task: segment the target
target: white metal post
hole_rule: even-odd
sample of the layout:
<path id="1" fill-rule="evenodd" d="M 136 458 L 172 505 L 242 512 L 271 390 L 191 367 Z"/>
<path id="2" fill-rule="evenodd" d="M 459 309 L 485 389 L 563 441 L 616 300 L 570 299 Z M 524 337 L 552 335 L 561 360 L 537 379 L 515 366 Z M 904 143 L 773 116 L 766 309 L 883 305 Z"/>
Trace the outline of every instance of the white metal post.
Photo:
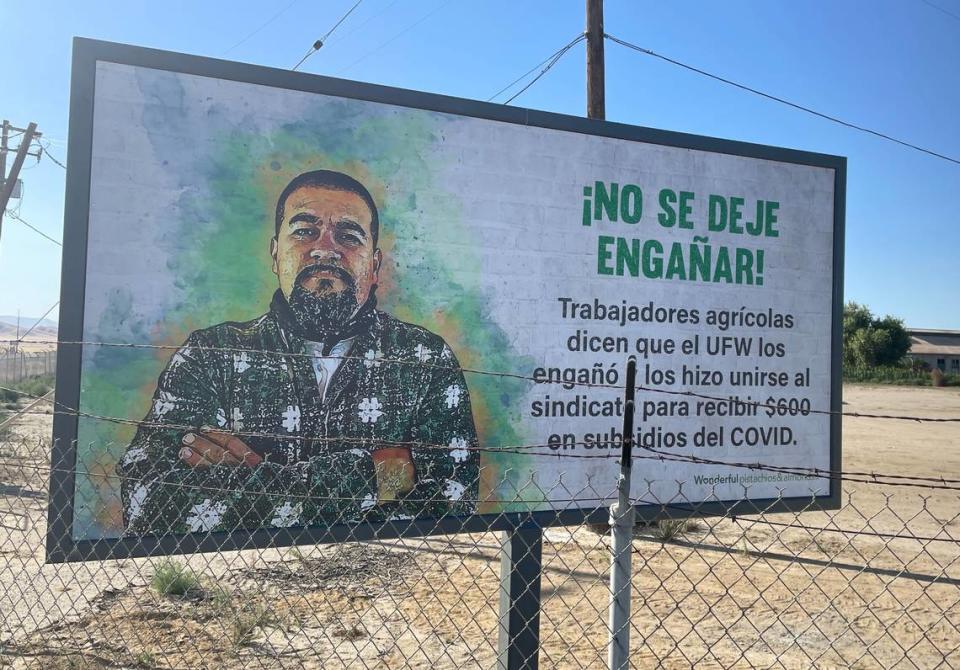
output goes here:
<path id="1" fill-rule="evenodd" d="M 636 358 L 631 356 L 627 364 L 621 460 L 621 468 L 618 483 L 618 502 L 611 506 L 609 519 L 611 527 L 612 547 L 610 578 L 610 591 L 608 665 L 611 670 L 623 670 L 629 667 L 630 624 L 633 533 L 635 510 L 630 497 L 636 372 Z"/>

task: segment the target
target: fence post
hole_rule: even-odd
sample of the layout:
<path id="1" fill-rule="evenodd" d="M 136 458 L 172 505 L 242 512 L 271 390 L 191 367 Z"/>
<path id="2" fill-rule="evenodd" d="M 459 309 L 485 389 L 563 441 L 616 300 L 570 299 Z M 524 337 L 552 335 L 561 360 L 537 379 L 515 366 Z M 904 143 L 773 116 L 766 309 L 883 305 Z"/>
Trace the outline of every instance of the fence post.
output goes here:
<path id="1" fill-rule="evenodd" d="M 608 665 L 611 670 L 624 670 L 629 667 L 629 656 L 632 562 L 633 537 L 635 509 L 630 498 L 636 371 L 636 358 L 631 356 L 627 363 L 622 446 L 618 484 L 618 500 L 610 509 L 610 520 L 612 540 L 609 619 L 610 633 L 608 652 Z"/>
<path id="2" fill-rule="evenodd" d="M 504 532 L 501 547 L 500 610 L 497 670 L 537 670 L 539 657 L 539 620 L 541 601 L 542 529 L 529 518 L 528 521 Z"/>

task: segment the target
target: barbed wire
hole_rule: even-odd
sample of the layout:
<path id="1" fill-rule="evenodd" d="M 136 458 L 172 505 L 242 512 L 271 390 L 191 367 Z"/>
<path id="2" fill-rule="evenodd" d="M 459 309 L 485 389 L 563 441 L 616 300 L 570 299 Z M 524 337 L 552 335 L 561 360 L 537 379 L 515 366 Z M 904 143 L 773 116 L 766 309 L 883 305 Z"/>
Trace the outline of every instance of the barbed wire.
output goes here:
<path id="1" fill-rule="evenodd" d="M 456 502 L 480 505 L 526 505 L 538 508 L 525 510 L 505 510 L 497 512 L 480 512 L 487 514 L 499 514 L 545 512 L 562 512 L 564 508 L 542 508 L 543 505 L 582 503 L 608 503 L 616 500 L 617 492 L 613 481 L 609 495 L 565 497 L 551 497 L 536 481 L 535 475 L 531 475 L 528 483 L 520 482 L 515 485 L 519 493 L 533 486 L 544 495 L 532 498 L 515 497 L 511 498 L 495 497 L 459 498 Z M 907 540 L 927 543 L 936 542 L 960 544 L 960 538 L 916 535 L 911 533 L 891 533 L 871 530 L 821 527 L 751 518 L 751 513 L 741 514 L 731 513 L 715 514 L 711 512 L 708 516 L 717 516 L 737 524 L 743 522 L 802 530 L 816 534 L 823 533 L 836 533 L 845 535 Z M 193 491 L 197 493 L 231 495 L 241 493 L 245 496 L 305 502 L 332 501 L 341 502 L 361 500 L 359 496 L 308 494 L 279 491 L 253 491 L 210 484 L 194 484 L 161 478 L 151 479 L 151 485 Z M 50 474 L 57 473 L 86 476 L 109 481 L 142 481 L 141 477 L 81 468 L 62 468 L 50 464 L 20 463 L 18 469 Z M 715 501 L 708 499 L 686 505 L 635 498 L 633 504 L 656 507 L 696 514 L 698 509 Z M 436 502 L 436 498 L 405 497 L 401 501 L 414 504 Z M 499 484 L 491 487 L 491 494 L 508 481 L 505 477 Z M 592 481 L 582 487 L 596 491 Z M 755 514 L 761 515 L 765 513 L 765 509 L 756 509 Z M 353 519 L 341 523 L 357 523 Z M 817 511 L 808 509 L 800 511 Z"/>
<path id="2" fill-rule="evenodd" d="M 797 466 L 779 466 L 755 462 L 724 461 L 683 454 L 670 454 L 645 446 L 638 442 L 637 447 L 656 455 L 656 460 L 678 461 L 698 464 L 740 468 L 815 478 L 916 488 L 925 488 L 960 491 L 960 487 L 949 485 L 958 481 L 925 477 L 920 484 L 920 479 L 901 475 L 886 475 L 877 473 L 847 472 Z M 224 431 L 239 437 L 251 437 L 291 441 L 323 442 L 355 444 L 375 444 L 422 449 L 451 449 L 450 445 L 436 445 L 414 441 L 389 441 L 370 438 L 332 437 L 319 437 L 237 430 Z M 70 407 L 55 400 L 53 414 L 62 414 L 139 427 L 202 432 L 217 430 L 212 427 L 149 421 L 99 415 Z M 571 454 L 561 449 L 554 450 L 557 445 L 546 444 L 502 445 L 497 447 L 466 445 L 474 450 L 495 453 L 516 453 L 521 450 L 528 455 L 539 455 L 572 458 L 611 458 L 619 455 Z M 35 399 L 42 396 L 27 393 L 8 387 L 0 386 L 0 390 L 10 391 Z M 544 454 L 532 454 L 526 450 L 546 448 L 553 451 Z M 614 449 L 623 442 L 611 440 Z M 24 411 L 24 413 L 48 414 L 44 412 Z M 587 445 L 585 441 L 570 446 Z"/>
<path id="3" fill-rule="evenodd" d="M 876 473 L 851 472 L 789 465 L 779 466 L 759 462 L 725 461 L 683 454 L 668 453 L 638 444 L 634 448 L 653 455 L 645 457 L 636 452 L 632 458 L 660 461 L 684 462 L 693 464 L 728 467 L 810 478 L 899 487 L 934 489 L 960 492 L 958 480 Z M 203 432 L 224 432 L 237 437 L 252 437 L 293 442 L 336 443 L 354 444 L 369 447 L 407 447 L 413 449 L 439 450 L 448 451 L 455 448 L 448 444 L 434 444 L 418 441 L 387 440 L 376 438 L 334 437 L 320 437 L 235 430 L 171 423 L 140 421 L 118 417 L 107 417 L 68 408 L 49 412 L 24 411 L 23 414 L 58 414 L 82 417 L 121 424 L 163 429 Z M 611 440 L 610 452 L 603 454 L 575 454 L 549 443 L 492 446 L 464 445 L 463 450 L 495 454 L 519 454 L 544 457 L 574 459 L 617 459 L 620 455 L 617 449 L 622 443 L 618 440 Z M 587 446 L 597 447 L 595 442 L 567 442 L 568 447 Z M 545 452 L 533 452 L 534 449 L 549 449 Z M 13 390 L 6 387 L 0 386 L 0 390 Z M 28 397 L 40 397 L 23 394 Z"/>
<path id="4" fill-rule="evenodd" d="M 308 494 L 284 491 L 251 491 L 247 489 L 219 486 L 212 484 L 195 484 L 159 478 L 150 479 L 151 486 L 158 486 L 184 489 L 204 493 L 229 494 L 241 494 L 253 497 L 264 497 L 307 501 L 361 501 L 363 496 L 355 496 Z M 616 498 L 615 482 L 611 481 L 611 493 L 605 496 L 558 498 L 494 498 L 488 497 L 466 498 L 458 498 L 455 502 L 479 504 L 527 504 L 596 502 L 611 501 Z M 127 475 L 101 470 L 90 470 L 80 467 L 60 467 L 45 463 L 24 463 L 16 467 L 20 469 L 39 472 L 81 475 L 95 479 L 121 482 L 126 481 L 142 482 L 144 478 L 139 476 Z M 405 496 L 402 500 L 408 503 L 420 503 L 437 502 L 437 497 L 418 498 Z M 522 483 L 515 486 L 521 491 L 532 485 L 543 492 L 533 476 L 529 480 L 529 484 Z M 492 493 L 509 480 L 504 479 L 498 485 L 490 487 Z M 289 465 L 290 470 L 295 469 L 296 465 Z"/>
<path id="5" fill-rule="evenodd" d="M 364 363 L 406 365 L 464 372 L 470 374 L 516 379 L 541 384 L 559 385 L 563 387 L 575 387 L 626 390 L 623 384 L 590 382 L 548 378 L 511 372 L 495 371 L 415 360 L 380 358 L 369 359 L 364 356 L 338 355 L 325 356 L 314 353 L 256 349 L 239 347 L 214 347 L 202 345 L 173 345 L 111 342 L 92 340 L 33 340 L 32 344 L 43 344 L 77 346 L 97 346 L 142 349 L 177 350 L 187 348 L 210 352 L 229 353 L 247 353 L 285 357 L 314 359 L 319 358 L 344 361 L 356 360 Z M 774 410 L 780 412 L 786 409 L 774 403 L 742 399 L 737 396 L 718 396 L 687 390 L 677 390 L 641 385 L 634 387 L 639 392 L 654 393 L 730 403 L 738 407 Z M 815 415 L 911 421 L 921 423 L 960 423 L 960 417 L 937 417 L 870 413 L 809 408 L 797 411 L 796 415 Z M 0 344 L 18 344 L 20 340 L 0 340 Z M 540 366 L 546 369 L 562 369 L 558 367 Z"/>
<path id="6" fill-rule="evenodd" d="M 873 473 L 866 475 L 853 474 L 843 471 L 801 467 L 797 466 L 777 466 L 758 462 L 724 461 L 683 454 L 669 454 L 650 447 L 637 447 L 655 455 L 658 460 L 686 462 L 694 464 L 729 467 L 822 479 L 855 483 L 875 484 L 894 487 L 904 487 L 956 491 L 960 491 L 960 487 L 930 482 L 935 478 L 915 478 L 923 482 L 905 481 L 901 479 L 915 479 L 906 476 L 898 475 L 885 475 L 881 473 Z M 889 479 L 895 481 L 881 481 Z"/>

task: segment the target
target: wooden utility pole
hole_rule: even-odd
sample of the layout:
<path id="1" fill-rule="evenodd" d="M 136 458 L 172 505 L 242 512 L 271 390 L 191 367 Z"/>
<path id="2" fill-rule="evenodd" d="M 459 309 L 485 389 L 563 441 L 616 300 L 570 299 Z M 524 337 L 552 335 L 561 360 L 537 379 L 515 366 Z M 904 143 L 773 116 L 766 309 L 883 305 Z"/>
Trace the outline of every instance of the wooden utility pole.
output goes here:
<path id="1" fill-rule="evenodd" d="M 587 108 L 587 117 L 597 119 L 605 120 L 605 85 L 603 7 L 603 0 L 586 0 L 586 58 Z"/>
<path id="2" fill-rule="evenodd" d="M 36 123 L 31 122 L 24 131 L 9 174 L 3 177 L 3 187 L 0 193 L 0 233 L 2 233 L 2 222 L 4 213 L 17 182 L 20 171 L 36 133 Z M 3 137 L 4 143 L 1 150 L 4 155 L 8 149 L 6 143 L 9 124 L 4 120 Z"/>

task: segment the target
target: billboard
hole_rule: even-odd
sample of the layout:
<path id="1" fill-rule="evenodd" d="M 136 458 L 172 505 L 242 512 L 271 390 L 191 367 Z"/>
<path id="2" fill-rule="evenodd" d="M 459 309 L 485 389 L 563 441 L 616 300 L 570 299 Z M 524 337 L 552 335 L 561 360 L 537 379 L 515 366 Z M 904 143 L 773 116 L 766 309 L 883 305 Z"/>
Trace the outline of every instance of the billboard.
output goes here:
<path id="1" fill-rule="evenodd" d="M 832 505 L 840 498 L 837 481 L 683 461 L 684 457 L 830 469 L 839 466 L 839 418 L 819 411 L 838 410 L 844 158 L 627 126 L 94 41 L 76 40 L 74 55 L 59 360 L 48 547 L 49 560 L 72 560 L 499 527 L 531 509 L 553 524 L 600 519 L 615 496 L 626 359 L 638 357 L 637 451 L 682 458 L 635 463 L 637 505 L 673 497 L 681 480 L 686 501 L 777 500 L 780 506 Z"/>

